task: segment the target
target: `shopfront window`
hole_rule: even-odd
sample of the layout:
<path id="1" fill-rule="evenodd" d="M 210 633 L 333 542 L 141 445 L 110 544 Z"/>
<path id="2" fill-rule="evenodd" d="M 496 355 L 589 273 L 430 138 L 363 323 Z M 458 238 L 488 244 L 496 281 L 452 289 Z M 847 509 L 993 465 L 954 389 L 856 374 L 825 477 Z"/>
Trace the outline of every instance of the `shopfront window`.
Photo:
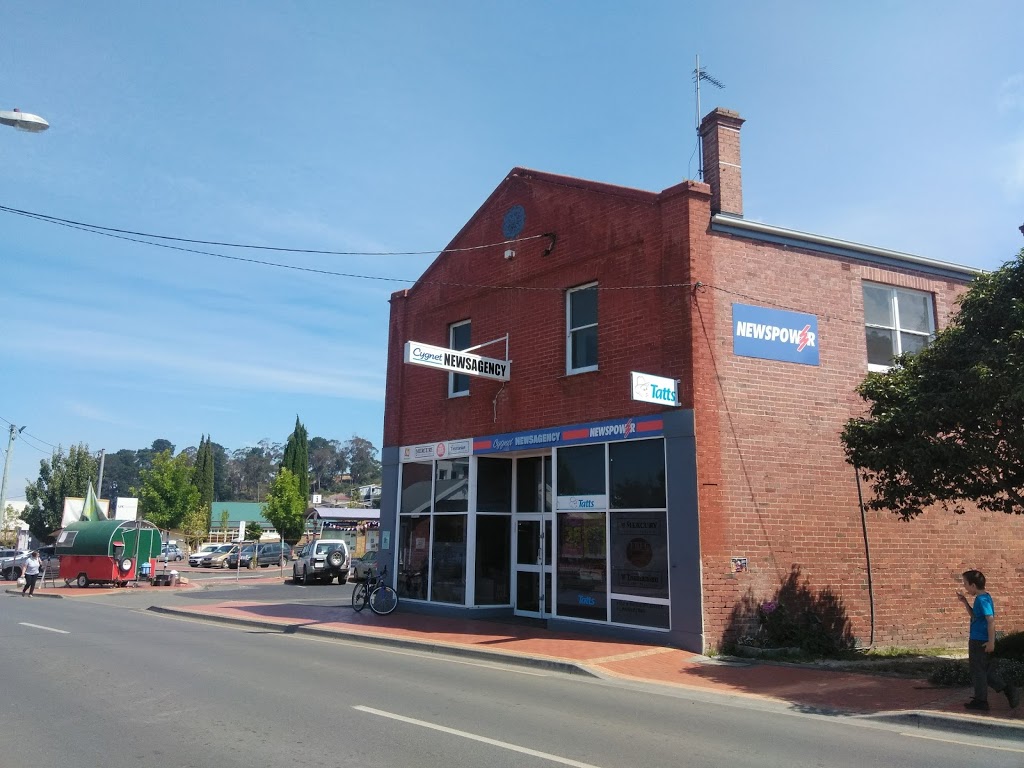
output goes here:
<path id="1" fill-rule="evenodd" d="M 606 493 L 606 472 L 605 443 L 561 448 L 557 452 L 557 480 L 558 496 L 602 495 Z"/>
<path id="2" fill-rule="evenodd" d="M 466 515 L 436 515 L 434 519 L 434 531 L 431 563 L 432 567 L 430 594 L 433 602 L 465 604 L 467 540 L 466 539 L 467 519 Z"/>
<path id="3" fill-rule="evenodd" d="M 498 512 L 511 512 L 512 502 L 512 460 L 508 459 L 479 457 L 477 461 L 477 513 Z"/>
<path id="4" fill-rule="evenodd" d="M 427 599 L 427 591 L 430 561 L 430 539 L 431 517 L 428 515 L 400 516 L 398 544 L 399 548 L 399 561 L 397 579 L 397 590 L 400 597 L 423 600 Z"/>
<path id="5" fill-rule="evenodd" d="M 420 513 L 424 512 L 429 513 L 431 501 L 431 482 L 433 466 L 432 462 L 406 463 L 402 465 L 401 502 L 399 511 L 403 514 Z"/>
<path id="6" fill-rule="evenodd" d="M 507 605 L 510 601 L 511 547 L 511 517 L 507 515 L 478 515 L 476 522 L 476 559 L 475 602 L 479 605 Z"/>
<path id="7" fill-rule="evenodd" d="M 611 536 L 610 555 L 612 574 L 612 592 L 621 595 L 667 599 L 669 595 L 668 579 L 667 523 L 665 511 L 635 512 L 612 511 L 611 516 Z"/>
<path id="8" fill-rule="evenodd" d="M 558 514 L 557 579 L 557 612 L 559 616 L 607 621 L 607 575 L 606 512 L 583 513 L 573 512 Z"/>
<path id="9" fill-rule="evenodd" d="M 625 509 L 664 508 L 666 504 L 664 441 L 660 439 L 629 441 L 609 444 L 609 473 L 612 508 Z"/>
<path id="10" fill-rule="evenodd" d="M 516 511 L 521 513 L 538 512 L 550 512 L 552 508 L 551 479 L 551 456 L 518 458 L 516 472 L 517 486 Z"/>
<path id="11" fill-rule="evenodd" d="M 436 472 L 434 491 L 434 512 L 467 512 L 469 497 L 469 458 L 449 460 L 442 460 L 435 462 Z"/>

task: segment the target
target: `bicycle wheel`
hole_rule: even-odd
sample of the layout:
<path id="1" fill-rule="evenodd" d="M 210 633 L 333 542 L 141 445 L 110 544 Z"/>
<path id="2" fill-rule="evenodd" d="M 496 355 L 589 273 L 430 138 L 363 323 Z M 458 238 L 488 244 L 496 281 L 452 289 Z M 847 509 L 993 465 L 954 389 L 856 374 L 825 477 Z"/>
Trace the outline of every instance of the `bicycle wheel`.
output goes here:
<path id="1" fill-rule="evenodd" d="M 360 612 L 368 604 L 368 584 L 364 581 L 356 585 L 352 594 L 352 604 L 353 608 L 356 612 Z"/>
<path id="2" fill-rule="evenodd" d="M 370 595 L 369 600 L 369 604 L 372 611 L 378 615 L 387 615 L 394 611 L 398 603 L 398 598 L 397 594 L 393 588 L 385 584 L 375 588 Z"/>

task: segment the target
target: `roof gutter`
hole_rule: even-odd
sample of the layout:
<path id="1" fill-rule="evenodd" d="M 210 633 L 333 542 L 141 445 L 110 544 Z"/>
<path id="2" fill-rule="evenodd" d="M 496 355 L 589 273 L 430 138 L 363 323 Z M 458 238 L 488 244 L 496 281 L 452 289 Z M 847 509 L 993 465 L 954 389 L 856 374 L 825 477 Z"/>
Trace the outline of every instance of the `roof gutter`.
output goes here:
<path id="1" fill-rule="evenodd" d="M 711 230 L 717 232 L 852 258 L 891 267 L 912 268 L 950 279 L 969 281 L 985 271 L 978 268 L 955 264 L 862 244 L 783 228 L 720 213 L 712 215 Z"/>

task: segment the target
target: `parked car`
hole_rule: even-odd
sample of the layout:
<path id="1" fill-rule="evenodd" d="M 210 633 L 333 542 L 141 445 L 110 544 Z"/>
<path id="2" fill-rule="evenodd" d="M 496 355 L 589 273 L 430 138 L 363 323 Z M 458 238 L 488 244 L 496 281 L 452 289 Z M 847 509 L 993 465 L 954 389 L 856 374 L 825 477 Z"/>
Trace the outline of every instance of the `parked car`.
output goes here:
<path id="1" fill-rule="evenodd" d="M 24 564 L 32 550 L 2 549 L 0 553 L 0 573 L 5 580 L 14 581 L 24 573 Z M 55 576 L 59 569 L 59 558 L 55 553 L 55 549 L 53 545 L 38 548 L 40 564 L 40 575 L 41 579 L 50 574 Z"/>
<path id="2" fill-rule="evenodd" d="M 351 562 L 346 541 L 339 539 L 320 539 L 307 544 L 300 553 L 299 558 L 293 564 L 293 582 L 307 584 L 314 580 L 330 584 L 337 577 L 339 584 L 347 584 Z"/>
<path id="3" fill-rule="evenodd" d="M 163 545 L 162 548 L 160 559 L 165 562 L 170 561 L 182 561 L 185 556 L 183 552 L 177 544 L 170 544 L 168 545 Z"/>
<path id="4" fill-rule="evenodd" d="M 291 558 L 291 547 L 284 542 L 269 542 L 257 544 L 256 563 L 253 563 L 253 551 L 254 545 L 250 544 L 243 547 L 240 553 L 231 555 L 229 559 L 229 568 L 238 567 L 240 558 L 242 568 L 266 567 L 277 565 L 282 565 Z"/>
<path id="5" fill-rule="evenodd" d="M 220 545 L 216 544 L 206 544 L 201 546 L 198 550 L 190 555 L 188 561 L 190 566 L 195 567 L 201 566 L 203 558 L 211 554 L 217 550 Z"/>
<path id="6" fill-rule="evenodd" d="M 229 568 L 228 559 L 232 553 L 237 553 L 239 547 L 234 544 L 224 544 L 218 546 L 216 550 L 204 556 L 201 561 L 201 567 L 212 567 Z"/>
<path id="7" fill-rule="evenodd" d="M 362 556 L 356 558 L 352 558 L 349 574 L 349 579 L 356 582 L 365 581 L 376 577 L 379 567 L 377 560 L 379 552 L 375 550 L 365 552 Z"/>
<path id="8" fill-rule="evenodd" d="M 0 551 L 0 572 L 5 580 L 12 581 L 16 580 L 21 574 L 23 570 L 23 565 L 31 551 L 28 550 L 4 549 Z"/>

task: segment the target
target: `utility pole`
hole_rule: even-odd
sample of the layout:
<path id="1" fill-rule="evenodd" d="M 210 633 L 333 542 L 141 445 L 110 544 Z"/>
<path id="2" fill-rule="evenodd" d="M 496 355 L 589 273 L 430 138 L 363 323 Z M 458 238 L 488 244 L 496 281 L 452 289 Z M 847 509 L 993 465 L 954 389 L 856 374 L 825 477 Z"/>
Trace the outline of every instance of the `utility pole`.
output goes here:
<path id="1" fill-rule="evenodd" d="M 104 471 L 105 449 L 100 449 L 99 466 L 98 480 L 96 490 L 97 500 L 102 498 L 102 484 Z"/>
<path id="2" fill-rule="evenodd" d="M 17 435 L 24 431 L 26 427 L 18 428 L 12 423 L 9 430 L 9 439 L 7 451 L 5 459 L 2 481 L 0 485 L 0 517 L 6 521 L 6 495 L 8 479 L 9 466 L 13 448 L 14 441 Z"/>

